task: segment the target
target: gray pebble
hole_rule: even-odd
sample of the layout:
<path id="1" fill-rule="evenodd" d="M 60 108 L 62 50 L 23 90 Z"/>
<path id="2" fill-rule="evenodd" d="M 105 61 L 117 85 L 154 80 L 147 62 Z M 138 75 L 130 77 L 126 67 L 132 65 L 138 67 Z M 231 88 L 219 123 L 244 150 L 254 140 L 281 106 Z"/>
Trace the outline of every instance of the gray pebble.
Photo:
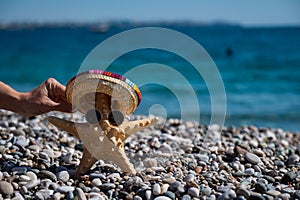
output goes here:
<path id="1" fill-rule="evenodd" d="M 146 168 L 157 167 L 158 163 L 157 165 L 157 159 L 155 158 L 145 158 L 147 159 L 143 160 L 144 167 Z"/>
<path id="2" fill-rule="evenodd" d="M 62 193 L 66 193 L 70 191 L 73 192 L 75 188 L 72 186 L 60 186 L 57 190 L 57 191 Z"/>
<path id="3" fill-rule="evenodd" d="M 97 187 L 92 187 L 90 191 L 91 192 L 100 192 L 100 189 Z"/>
<path id="4" fill-rule="evenodd" d="M 50 161 L 50 159 L 47 153 L 43 152 L 39 152 L 39 157 L 48 161 Z"/>
<path id="5" fill-rule="evenodd" d="M 265 193 L 267 189 L 266 185 L 263 183 L 256 183 L 254 187 L 255 187 L 255 191 L 259 193 Z"/>
<path id="6" fill-rule="evenodd" d="M 30 177 L 29 177 L 26 175 L 20 175 L 19 177 L 19 181 L 23 181 L 28 182 L 30 181 Z"/>
<path id="7" fill-rule="evenodd" d="M 204 195 L 209 196 L 211 193 L 211 188 L 209 187 L 203 187 L 201 190 L 201 191 Z"/>
<path id="8" fill-rule="evenodd" d="M 66 182 L 68 181 L 70 177 L 68 171 L 64 170 L 63 171 L 59 171 L 56 176 L 57 176 L 57 178 L 59 181 Z"/>
<path id="9" fill-rule="evenodd" d="M 198 197 L 199 195 L 199 189 L 194 187 L 190 187 L 192 188 L 189 188 L 187 193 L 192 197 Z"/>
<path id="10" fill-rule="evenodd" d="M 189 174 L 185 176 L 184 179 L 185 182 L 190 182 L 194 181 L 195 177 L 193 174 Z"/>
<path id="11" fill-rule="evenodd" d="M 27 187 L 23 186 L 21 186 L 20 189 L 21 194 L 25 195 L 28 191 Z"/>
<path id="12" fill-rule="evenodd" d="M 292 155 L 288 158 L 287 163 L 289 165 L 294 165 L 300 162 L 300 157 L 298 155 L 294 154 L 295 155 Z"/>
<path id="13" fill-rule="evenodd" d="M 272 196 L 278 196 L 282 193 L 276 190 L 270 190 L 265 193 L 268 194 Z"/>
<path id="14" fill-rule="evenodd" d="M 53 200 L 60 200 L 62 198 L 62 194 L 58 192 L 56 192 L 52 197 Z"/>
<path id="15" fill-rule="evenodd" d="M 35 195 L 35 198 L 40 200 L 49 199 L 50 199 L 51 195 L 52 196 L 54 192 L 55 191 L 46 189 L 42 189 L 38 191 L 37 191 Z"/>
<path id="16" fill-rule="evenodd" d="M 170 190 L 175 192 L 180 188 L 181 184 L 179 181 L 177 181 L 173 182 L 170 186 Z"/>
<path id="17" fill-rule="evenodd" d="M 116 179 L 120 178 L 120 174 L 118 173 L 113 173 L 109 175 L 105 178 L 110 179 Z"/>
<path id="18" fill-rule="evenodd" d="M 150 200 L 151 198 L 152 193 L 151 190 L 146 190 L 145 192 L 145 196 L 146 200 Z"/>
<path id="19" fill-rule="evenodd" d="M 231 189 L 227 191 L 220 196 L 219 195 L 218 200 L 223 200 L 232 199 L 236 198 L 236 194 L 234 190 Z"/>
<path id="20" fill-rule="evenodd" d="M 94 178 L 91 183 L 93 185 L 91 186 L 98 187 L 102 185 L 102 182 L 100 178 Z"/>
<path id="21" fill-rule="evenodd" d="M 79 199 L 77 200 L 87 200 L 86 196 L 81 188 L 77 187 L 74 192 L 75 196 Z"/>
<path id="22" fill-rule="evenodd" d="M 171 154 L 172 152 L 172 148 L 170 147 L 171 146 L 166 143 L 163 143 L 158 150 L 162 152 L 163 153 L 167 154 Z"/>
<path id="23" fill-rule="evenodd" d="M 28 149 L 34 152 L 39 152 L 41 149 L 42 148 L 38 145 L 31 145 L 27 147 Z"/>
<path id="24" fill-rule="evenodd" d="M 91 173 L 90 176 L 91 179 L 98 178 L 103 179 L 101 180 L 106 179 L 106 176 L 100 173 Z"/>
<path id="25" fill-rule="evenodd" d="M 134 196 L 133 200 L 143 200 L 141 197 L 136 195 L 137 196 Z"/>
<path id="26" fill-rule="evenodd" d="M 99 194 L 97 193 L 92 192 L 94 193 L 90 193 L 89 196 L 90 196 L 89 200 L 104 200 L 106 199 Z"/>
<path id="27" fill-rule="evenodd" d="M 248 199 L 250 195 L 250 191 L 249 191 L 243 187 L 241 187 L 237 189 L 236 194 L 240 196 L 242 196 Z"/>
<path id="28" fill-rule="evenodd" d="M 0 181 L 0 193 L 5 196 L 8 195 L 12 195 L 14 191 L 14 189 L 12 185 L 10 185 L 12 184 L 5 181 Z"/>
<path id="29" fill-rule="evenodd" d="M 74 199 L 74 195 L 73 192 L 69 191 L 68 191 L 65 196 L 67 200 L 73 200 Z"/>
<path id="30" fill-rule="evenodd" d="M 274 183 L 275 181 L 275 179 L 273 177 L 265 175 L 264 178 L 270 183 Z"/>
<path id="31" fill-rule="evenodd" d="M 26 174 L 27 170 L 27 167 L 14 167 L 13 169 L 12 167 L 12 172 L 16 174 Z"/>
<path id="32" fill-rule="evenodd" d="M 248 168 L 245 170 L 245 174 L 248 175 L 253 175 L 255 171 L 253 168 Z"/>
<path id="33" fill-rule="evenodd" d="M 283 162 L 279 160 L 275 160 L 274 162 L 275 166 L 279 167 L 280 168 L 285 166 L 284 162 Z"/>
<path id="34" fill-rule="evenodd" d="M 187 194 L 185 195 L 183 195 L 181 199 L 182 200 L 191 200 L 191 197 Z"/>
<path id="35" fill-rule="evenodd" d="M 117 186 L 116 185 L 112 183 L 105 183 L 101 185 L 100 188 L 104 190 L 108 190 L 113 189 Z"/>
<path id="36" fill-rule="evenodd" d="M 175 200 L 175 196 L 176 197 L 174 193 L 170 191 L 165 191 L 167 192 L 163 193 L 163 195 L 171 199 L 171 200 Z"/>
<path id="37" fill-rule="evenodd" d="M 284 193 L 286 194 L 282 194 L 278 197 L 282 198 L 282 200 L 289 200 L 291 196 L 289 195 L 291 194 L 288 194 Z"/>
<path id="38" fill-rule="evenodd" d="M 39 182 L 35 173 L 30 171 L 25 174 L 30 178 L 30 181 L 24 185 L 26 188 L 30 190 L 31 189 L 35 187 L 39 184 Z"/>
<path id="39" fill-rule="evenodd" d="M 60 186 L 60 185 L 54 182 L 52 182 L 51 184 L 50 182 L 49 189 L 52 189 L 56 191 Z"/>
<path id="40" fill-rule="evenodd" d="M 41 178 L 46 178 L 50 179 L 55 182 L 57 181 L 57 178 L 54 173 L 51 172 L 47 170 L 42 170 L 38 173 L 38 177 Z"/>
<path id="41" fill-rule="evenodd" d="M 281 180 L 282 183 L 287 184 L 292 182 L 296 179 L 297 175 L 295 172 L 291 171 L 286 173 L 285 173 Z"/>
<path id="42" fill-rule="evenodd" d="M 17 191 L 14 192 L 14 198 L 13 196 L 12 200 L 24 200 L 23 196 Z"/>
<path id="43" fill-rule="evenodd" d="M 156 196 L 161 194 L 161 188 L 159 184 L 157 183 L 153 185 L 152 190 L 153 195 L 155 195 Z"/>
<path id="44" fill-rule="evenodd" d="M 29 142 L 28 139 L 24 138 L 26 137 L 22 135 L 17 137 L 16 136 L 16 140 L 15 144 L 20 146 L 24 147 L 28 146 Z"/>
<path id="45" fill-rule="evenodd" d="M 245 157 L 249 162 L 253 164 L 257 164 L 261 162 L 261 159 L 256 155 L 252 153 L 248 152 L 245 154 Z"/>

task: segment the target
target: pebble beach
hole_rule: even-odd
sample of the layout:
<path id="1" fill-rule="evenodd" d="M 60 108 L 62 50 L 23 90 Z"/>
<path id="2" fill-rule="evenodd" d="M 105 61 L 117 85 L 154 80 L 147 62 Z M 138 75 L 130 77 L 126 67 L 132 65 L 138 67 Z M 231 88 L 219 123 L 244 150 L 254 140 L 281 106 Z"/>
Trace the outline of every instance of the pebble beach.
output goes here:
<path id="1" fill-rule="evenodd" d="M 235 127 L 231 126 L 223 127 L 216 125 L 203 125 L 193 122 L 176 119 L 162 119 L 155 125 L 130 137 L 125 143 L 125 152 L 138 171 L 135 175 L 122 172 L 117 166 L 110 162 L 99 160 L 86 175 L 81 176 L 78 180 L 73 179 L 73 176 L 82 156 L 83 146 L 81 142 L 69 134 L 48 123 L 45 115 L 27 118 L 10 112 L 0 110 L 0 199 L 12 199 L 16 200 L 29 199 L 43 200 L 48 199 L 75 199 L 82 200 L 89 199 L 100 200 L 104 199 L 149 200 L 173 200 L 177 199 L 190 200 L 218 200 L 235 199 L 240 200 L 251 199 L 255 200 L 290 199 L 300 199 L 300 133 L 293 133 L 281 129 L 265 128 L 250 126 Z M 53 113 L 52 115 L 75 121 L 83 121 L 82 117 L 59 113 Z M 144 116 L 133 116 L 134 120 Z"/>

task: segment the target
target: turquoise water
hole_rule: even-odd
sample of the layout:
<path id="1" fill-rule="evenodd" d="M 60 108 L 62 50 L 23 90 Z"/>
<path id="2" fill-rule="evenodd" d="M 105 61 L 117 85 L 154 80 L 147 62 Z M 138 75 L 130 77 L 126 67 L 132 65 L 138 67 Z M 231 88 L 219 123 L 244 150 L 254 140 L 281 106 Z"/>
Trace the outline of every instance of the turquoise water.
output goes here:
<path id="1" fill-rule="evenodd" d="M 300 27 L 276 28 L 247 28 L 235 26 L 165 25 L 163 27 L 170 28 L 181 32 L 189 36 L 201 44 L 211 56 L 220 71 L 226 89 L 227 103 L 226 125 L 240 125 L 251 124 L 266 127 L 270 126 L 292 131 L 300 131 Z M 11 85 L 17 90 L 26 91 L 31 89 L 49 77 L 54 77 L 64 84 L 77 73 L 82 62 L 89 52 L 98 44 L 114 34 L 134 27 L 127 24 L 112 25 L 106 33 L 94 33 L 88 26 L 74 27 L 47 27 L 0 30 L 0 80 Z M 202 123 L 209 124 L 211 101 L 205 82 L 193 72 L 193 68 L 188 62 L 169 52 L 151 49 L 145 49 L 127 53 L 112 63 L 109 70 L 122 74 L 136 66 L 148 63 L 160 63 L 171 67 L 182 73 L 191 84 L 197 95 L 201 109 L 200 118 Z M 170 82 L 171 87 L 167 88 L 157 84 L 142 85 L 143 102 L 135 113 L 142 114 L 147 114 L 152 104 L 160 104 L 165 108 L 169 117 L 180 117 L 180 104 L 172 92 L 172 88 L 180 88 L 180 82 Z M 142 73 L 138 76 L 149 76 L 149 73 Z M 182 95 L 187 99 L 190 95 Z M 130 78 L 134 81 L 134 77 Z"/>

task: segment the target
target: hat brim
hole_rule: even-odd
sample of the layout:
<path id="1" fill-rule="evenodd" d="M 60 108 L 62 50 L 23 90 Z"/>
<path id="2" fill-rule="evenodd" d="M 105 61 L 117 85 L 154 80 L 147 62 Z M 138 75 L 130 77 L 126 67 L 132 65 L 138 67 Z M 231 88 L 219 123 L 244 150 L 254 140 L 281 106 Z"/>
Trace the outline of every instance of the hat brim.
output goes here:
<path id="1" fill-rule="evenodd" d="M 119 110 L 125 114 L 130 114 L 136 109 L 139 104 L 141 100 L 141 95 L 140 91 L 136 85 L 128 79 L 120 75 L 109 72 L 98 70 L 90 70 L 79 74 L 72 78 L 67 84 L 66 88 L 66 92 L 67 100 L 79 111 L 85 114 L 89 109 L 95 108 L 96 102 L 96 95 L 100 93 L 105 94 L 111 97 L 111 102 L 117 102 Z"/>

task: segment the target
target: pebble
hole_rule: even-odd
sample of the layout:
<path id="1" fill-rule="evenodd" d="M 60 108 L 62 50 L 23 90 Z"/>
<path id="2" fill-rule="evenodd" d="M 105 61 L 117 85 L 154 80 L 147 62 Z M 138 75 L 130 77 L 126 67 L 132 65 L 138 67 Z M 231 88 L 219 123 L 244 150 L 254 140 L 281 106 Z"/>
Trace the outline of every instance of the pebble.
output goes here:
<path id="1" fill-rule="evenodd" d="M 300 162 L 300 158 L 299 155 L 295 154 L 293 155 L 292 155 L 288 158 L 287 163 L 289 165 L 294 165 Z"/>
<path id="2" fill-rule="evenodd" d="M 38 173 L 38 177 L 41 178 L 46 178 L 50 179 L 55 182 L 57 181 L 57 178 L 55 174 L 50 171 L 46 170 L 42 170 Z"/>
<path id="3" fill-rule="evenodd" d="M 101 185 L 101 189 L 106 190 L 114 189 L 116 186 L 115 184 L 111 183 L 105 183 Z"/>
<path id="4" fill-rule="evenodd" d="M 190 196 L 186 194 L 187 195 L 182 195 L 184 196 L 180 199 L 183 200 L 191 200 L 191 197 Z"/>
<path id="5" fill-rule="evenodd" d="M 57 188 L 57 191 L 62 193 L 66 193 L 70 191 L 73 192 L 75 188 L 72 186 L 61 186 Z"/>
<path id="6" fill-rule="evenodd" d="M 100 178 L 94 178 L 91 183 L 93 185 L 91 186 L 98 187 L 102 185 L 102 182 Z"/>
<path id="7" fill-rule="evenodd" d="M 12 195 L 14 191 L 14 189 L 12 185 L 10 185 L 12 184 L 5 181 L 0 181 L 0 193 L 5 196 L 8 195 Z"/>
<path id="8" fill-rule="evenodd" d="M 204 187 L 200 190 L 205 196 L 209 196 L 211 193 L 211 188 L 209 187 Z"/>
<path id="9" fill-rule="evenodd" d="M 267 200 L 259 193 L 252 192 L 249 198 L 249 199 L 254 200 Z"/>
<path id="10" fill-rule="evenodd" d="M 28 146 L 29 142 L 25 137 L 26 136 L 21 135 L 21 136 L 16 137 L 16 141 L 15 144 L 20 146 L 24 147 Z"/>
<path id="11" fill-rule="evenodd" d="M 56 176 L 57 176 L 57 178 L 59 181 L 66 182 L 68 181 L 70 177 L 68 171 L 64 170 L 63 171 L 59 171 Z"/>
<path id="12" fill-rule="evenodd" d="M 167 191 L 168 190 L 170 185 L 168 184 L 163 184 L 161 187 L 161 193 L 163 193 Z"/>
<path id="13" fill-rule="evenodd" d="M 282 193 L 276 190 L 270 190 L 265 193 L 268 194 L 272 196 L 278 196 Z"/>
<path id="14" fill-rule="evenodd" d="M 155 195 L 156 196 L 161 194 L 161 188 L 159 184 L 157 183 L 153 185 L 152 190 L 153 195 Z"/>
<path id="15" fill-rule="evenodd" d="M 291 183 L 296 179 L 297 175 L 295 172 L 291 171 L 286 173 L 285 173 L 281 180 L 282 183 L 286 184 Z"/>
<path id="16" fill-rule="evenodd" d="M 69 191 L 68 191 L 65 196 L 67 200 L 73 200 L 74 199 L 74 195 L 73 192 Z"/>
<path id="17" fill-rule="evenodd" d="M 248 168 L 245 170 L 245 174 L 248 175 L 253 175 L 255 171 L 253 168 Z"/>
<path id="18" fill-rule="evenodd" d="M 255 186 L 255 191 L 259 193 L 265 193 L 267 190 L 267 188 L 265 184 L 263 183 L 256 183 Z"/>
<path id="19" fill-rule="evenodd" d="M 190 182 L 194 181 L 195 177 L 193 174 L 188 174 L 188 175 L 184 177 L 184 181 L 186 182 Z"/>
<path id="20" fill-rule="evenodd" d="M 219 197 L 218 196 L 218 200 L 223 200 L 232 199 L 236 198 L 236 194 L 234 190 L 231 189 L 229 190 L 224 193 Z"/>
<path id="21" fill-rule="evenodd" d="M 173 182 L 170 186 L 170 190 L 175 192 L 181 187 L 181 183 L 178 181 Z"/>
<path id="22" fill-rule="evenodd" d="M 40 200 L 49 199 L 50 199 L 54 192 L 53 190 L 42 189 L 38 191 L 37 191 L 35 195 L 35 198 Z"/>
<path id="23" fill-rule="evenodd" d="M 247 199 L 248 199 L 250 195 L 250 191 L 249 191 L 243 187 L 241 187 L 237 189 L 236 193 L 237 195 L 245 197 Z"/>
<path id="24" fill-rule="evenodd" d="M 133 199 L 137 200 L 146 199 L 171 199 L 198 200 L 235 199 L 239 200 L 252 199 L 300 199 L 300 192 L 298 187 L 299 177 L 299 135 L 278 129 L 262 128 L 252 126 L 232 127 L 222 127 L 218 125 L 201 125 L 176 119 L 169 119 L 127 139 L 124 149 L 137 170 L 137 174 L 128 174 L 121 171 L 116 165 L 100 160 L 84 175 L 78 181 L 72 178 L 82 156 L 83 146 L 81 142 L 67 133 L 59 130 L 48 123 L 43 115 L 28 119 L 12 113 L 6 114 L 0 110 L 0 121 L 5 122 L 0 128 L 0 154 L 2 161 L 0 165 L 0 181 L 6 182 L 11 185 L 13 192 L 8 195 L 1 194 L 3 198 L 26 199 L 49 199 L 50 194 L 52 200 L 67 199 Z M 60 113 L 52 113 L 59 118 L 71 119 L 67 115 Z M 84 116 L 73 115 L 74 120 L 84 121 Z M 133 120 L 137 117 L 143 117 L 132 115 Z"/>
<path id="25" fill-rule="evenodd" d="M 150 190 L 146 190 L 145 192 L 145 196 L 146 200 L 150 200 L 151 198 L 152 192 Z"/>
<path id="26" fill-rule="evenodd" d="M 77 200 L 87 200 L 86 196 L 81 188 L 77 187 L 74 192 L 75 196 L 79 199 Z"/>
<path id="27" fill-rule="evenodd" d="M 188 194 L 192 197 L 198 197 L 199 195 L 199 189 L 194 187 L 190 188 L 189 187 L 187 194 Z"/>
<path id="28" fill-rule="evenodd" d="M 39 184 L 39 182 L 35 173 L 31 171 L 27 172 L 26 174 L 30 179 L 30 181 L 24 184 L 25 187 L 30 190 L 31 189 L 35 187 Z"/>
<path id="29" fill-rule="evenodd" d="M 161 196 L 154 198 L 154 200 L 173 200 L 171 198 L 164 196 Z"/>
<path id="30" fill-rule="evenodd" d="M 252 153 L 248 152 L 245 154 L 245 157 L 249 162 L 253 164 L 257 164 L 261 162 L 261 159 L 256 155 Z"/>
<path id="31" fill-rule="evenodd" d="M 162 194 L 172 200 L 175 200 L 175 196 L 176 197 L 174 193 L 170 191 L 166 191 L 166 192 Z"/>
<path id="32" fill-rule="evenodd" d="M 27 167 L 14 167 L 13 169 L 12 167 L 12 172 L 14 172 L 16 174 L 25 174 L 27 171 Z"/>
<path id="33" fill-rule="evenodd" d="M 26 175 L 20 175 L 19 177 L 19 181 L 29 182 L 30 181 L 30 177 L 29 177 Z"/>

